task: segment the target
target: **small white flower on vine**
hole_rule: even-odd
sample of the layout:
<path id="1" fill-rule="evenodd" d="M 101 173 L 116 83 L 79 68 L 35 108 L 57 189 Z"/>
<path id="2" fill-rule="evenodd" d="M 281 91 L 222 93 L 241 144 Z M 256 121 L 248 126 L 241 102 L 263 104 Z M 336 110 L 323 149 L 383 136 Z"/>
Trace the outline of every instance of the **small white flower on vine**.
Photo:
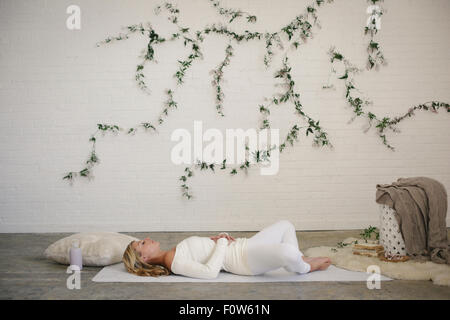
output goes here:
<path id="1" fill-rule="evenodd" d="M 371 14 L 367 20 L 366 26 L 370 29 L 374 29 L 374 28 L 378 30 L 381 29 L 381 21 L 382 9 L 377 5 L 371 5 L 366 9 L 367 14 Z"/>

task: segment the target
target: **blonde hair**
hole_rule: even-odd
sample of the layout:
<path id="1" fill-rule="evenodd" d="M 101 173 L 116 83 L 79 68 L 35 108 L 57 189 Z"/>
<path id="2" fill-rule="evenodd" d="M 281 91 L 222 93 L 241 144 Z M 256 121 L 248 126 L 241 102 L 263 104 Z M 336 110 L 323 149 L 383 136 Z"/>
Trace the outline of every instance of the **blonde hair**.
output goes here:
<path id="1" fill-rule="evenodd" d="M 141 276 L 151 276 L 156 277 L 164 275 L 168 275 L 172 273 L 165 267 L 161 265 L 155 264 L 150 264 L 146 263 L 139 259 L 139 255 L 136 251 L 132 246 L 133 242 L 132 240 L 127 247 L 124 252 L 122 260 L 128 272 Z"/>

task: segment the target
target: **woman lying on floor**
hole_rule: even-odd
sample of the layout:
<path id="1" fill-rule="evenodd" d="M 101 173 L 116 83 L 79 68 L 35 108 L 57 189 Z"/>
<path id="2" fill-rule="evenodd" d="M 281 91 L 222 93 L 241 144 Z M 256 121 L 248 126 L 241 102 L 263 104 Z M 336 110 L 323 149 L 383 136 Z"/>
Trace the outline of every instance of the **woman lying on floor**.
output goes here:
<path id="1" fill-rule="evenodd" d="M 259 275 L 283 267 L 288 271 L 302 274 L 318 270 L 326 270 L 332 261 L 326 257 L 318 257 L 312 258 L 304 257 L 299 248 L 294 225 L 290 221 L 282 220 L 265 228 L 250 238 L 234 238 L 225 233 L 212 237 L 206 237 L 192 236 L 183 240 L 170 250 L 165 251 L 160 249 L 160 243 L 149 238 L 138 241 L 132 241 L 127 247 L 123 256 L 123 261 L 128 272 L 142 276 L 157 276 L 174 274 L 203 279 L 215 279 L 221 270 L 240 275 Z"/>

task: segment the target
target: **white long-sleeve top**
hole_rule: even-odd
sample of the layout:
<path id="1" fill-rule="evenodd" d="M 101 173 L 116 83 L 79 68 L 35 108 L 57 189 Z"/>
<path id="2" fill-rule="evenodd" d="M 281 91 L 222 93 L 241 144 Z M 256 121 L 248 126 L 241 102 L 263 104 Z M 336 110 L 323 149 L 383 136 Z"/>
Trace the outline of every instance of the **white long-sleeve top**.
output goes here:
<path id="1" fill-rule="evenodd" d="M 205 279 L 212 279 L 216 278 L 222 269 L 235 274 L 248 275 L 252 274 L 247 265 L 247 238 L 237 238 L 229 244 L 227 238 L 219 238 L 216 242 L 208 237 L 191 236 L 177 244 L 174 258 L 172 262 L 171 269 L 173 273 L 190 277 Z"/>

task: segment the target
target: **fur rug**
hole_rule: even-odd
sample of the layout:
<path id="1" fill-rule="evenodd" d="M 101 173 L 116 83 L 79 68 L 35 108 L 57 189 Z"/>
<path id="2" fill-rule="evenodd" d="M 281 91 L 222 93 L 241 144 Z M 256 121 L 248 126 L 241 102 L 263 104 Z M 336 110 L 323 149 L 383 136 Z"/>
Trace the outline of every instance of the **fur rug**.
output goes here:
<path id="1" fill-rule="evenodd" d="M 353 242 L 357 240 L 360 245 L 365 243 L 364 239 L 348 238 L 342 242 L 347 246 L 339 247 L 327 247 L 325 246 L 310 248 L 304 251 L 304 255 L 312 257 L 325 256 L 331 258 L 333 264 L 338 267 L 354 271 L 366 272 L 369 265 L 376 265 L 380 267 L 381 274 L 394 279 L 411 280 L 432 280 L 434 284 L 444 286 L 450 286 L 450 266 L 445 264 L 437 264 L 430 261 L 420 262 L 411 260 L 404 262 L 385 262 L 375 257 L 370 257 L 355 255 L 352 252 Z"/>

